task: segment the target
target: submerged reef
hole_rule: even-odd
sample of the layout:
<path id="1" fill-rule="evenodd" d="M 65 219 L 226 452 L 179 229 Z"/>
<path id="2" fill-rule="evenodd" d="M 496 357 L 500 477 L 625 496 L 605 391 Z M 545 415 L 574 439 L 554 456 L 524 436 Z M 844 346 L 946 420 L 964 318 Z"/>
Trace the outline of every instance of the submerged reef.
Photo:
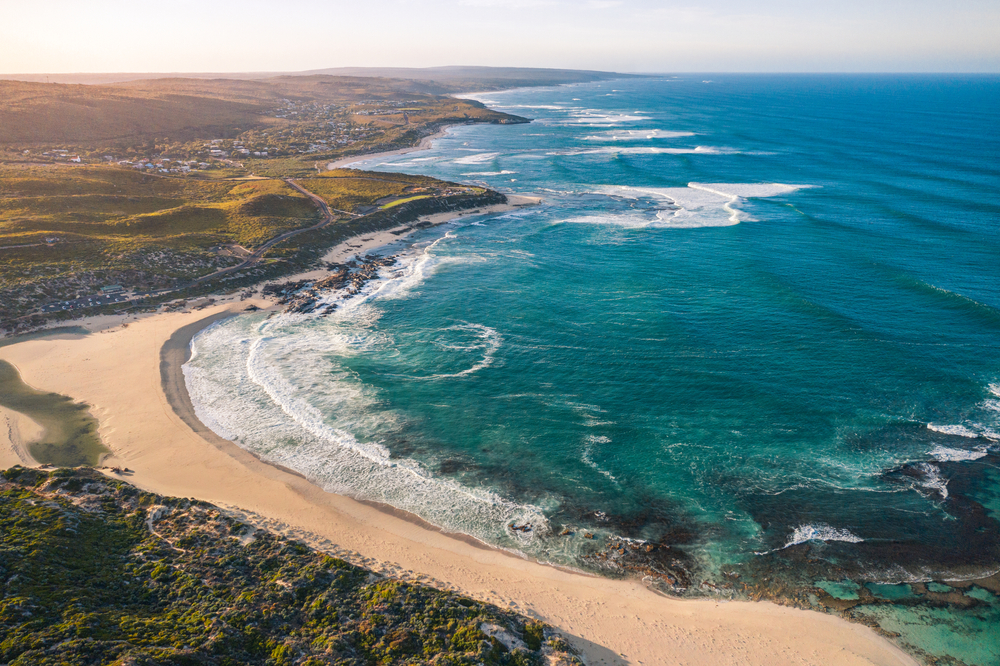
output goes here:
<path id="1" fill-rule="evenodd" d="M 3 471 L 0 486 L 0 662 L 7 665 L 162 664 L 309 666 L 324 664 L 489 664 L 494 665 L 580 664 L 569 645 L 547 625 L 457 594 L 387 578 L 295 542 L 246 525 L 205 502 L 157 496 L 87 468 L 47 471 L 17 467 Z"/>

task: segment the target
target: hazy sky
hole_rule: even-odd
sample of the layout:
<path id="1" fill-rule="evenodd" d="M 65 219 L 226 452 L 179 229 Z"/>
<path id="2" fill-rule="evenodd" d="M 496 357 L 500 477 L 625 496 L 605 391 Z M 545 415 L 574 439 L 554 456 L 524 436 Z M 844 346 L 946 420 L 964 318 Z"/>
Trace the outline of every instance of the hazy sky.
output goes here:
<path id="1" fill-rule="evenodd" d="M 0 73 L 293 71 L 341 66 L 405 66 L 474 65 L 558 67 L 647 72 L 718 71 L 1000 71 L 1000 0 L 705 0 L 701 2 L 634 0 L 373 0 L 286 0 L 282 2 L 199 0 L 0 0 Z"/>

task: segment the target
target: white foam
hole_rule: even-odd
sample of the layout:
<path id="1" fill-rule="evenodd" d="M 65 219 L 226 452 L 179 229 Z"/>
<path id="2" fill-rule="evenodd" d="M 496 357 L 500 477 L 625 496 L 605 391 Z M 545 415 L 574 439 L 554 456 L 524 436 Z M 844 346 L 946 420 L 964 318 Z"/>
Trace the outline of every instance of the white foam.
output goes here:
<path id="1" fill-rule="evenodd" d="M 421 166 L 425 166 L 424 162 L 444 159 L 441 157 L 431 157 L 427 158 L 416 158 L 407 160 L 395 161 L 390 161 L 380 162 L 378 166 L 383 166 L 392 168 L 395 167 L 406 167 L 411 166 L 416 167 Z"/>
<path id="2" fill-rule="evenodd" d="M 620 186 L 601 187 L 601 193 L 630 198 L 649 197 L 666 199 L 675 206 L 657 213 L 657 221 L 647 220 L 643 223 L 637 223 L 638 218 L 633 215 L 620 218 L 623 226 L 638 226 L 658 228 L 692 228 L 729 226 L 753 219 L 737 208 L 744 199 L 775 197 L 813 186 L 772 183 L 759 184 L 737 183 L 692 183 L 688 187 L 670 188 L 643 188 Z M 618 218 L 608 218 L 613 222 Z"/>
<path id="3" fill-rule="evenodd" d="M 588 435 L 585 439 L 585 446 L 581 456 L 581 461 L 603 475 L 617 485 L 619 480 L 610 472 L 600 467 L 592 458 L 593 449 L 594 445 L 610 443 L 610 438 L 598 435 Z"/>
<path id="4" fill-rule="evenodd" d="M 839 529 L 823 523 L 801 525 L 795 528 L 786 542 L 784 548 L 814 540 L 825 541 L 837 541 L 853 543 L 860 543 L 865 540 L 846 529 Z"/>
<path id="5" fill-rule="evenodd" d="M 682 137 L 694 136 L 694 132 L 680 131 L 674 131 L 655 129 L 647 130 L 621 130 L 604 132 L 584 137 L 583 140 L 594 141 L 624 141 L 660 139 L 666 139 Z"/>
<path id="6" fill-rule="evenodd" d="M 988 384 L 988 389 L 993 396 L 1000 398 L 1000 384 L 994 383 Z"/>
<path id="7" fill-rule="evenodd" d="M 568 118 L 560 119 L 541 119 L 534 121 L 540 124 L 562 126 L 598 127 L 614 127 L 624 123 L 648 120 L 645 116 L 637 115 L 608 113 L 594 109 L 571 110 Z"/>
<path id="8" fill-rule="evenodd" d="M 480 324 L 471 324 L 467 323 L 450 327 L 445 330 L 475 331 L 480 342 L 478 345 L 452 348 L 466 351 L 483 349 L 483 355 L 482 360 L 466 370 L 450 374 L 435 374 L 430 377 L 435 379 L 465 377 L 492 365 L 497 351 L 502 345 L 503 338 L 494 328 Z"/>
<path id="9" fill-rule="evenodd" d="M 923 476 L 917 483 L 922 487 L 933 491 L 939 494 L 942 499 L 947 499 L 949 495 L 947 485 L 949 481 L 941 476 L 940 469 L 935 465 L 928 463 L 918 463 L 913 466 L 922 472 Z"/>
<path id="10" fill-rule="evenodd" d="M 432 252 L 438 244 L 455 237 L 451 230 L 444 235 L 417 252 L 399 257 L 395 266 L 381 269 L 379 273 L 381 279 L 370 281 L 358 294 L 345 298 L 343 292 L 332 292 L 319 300 L 321 305 L 338 303 L 337 316 L 358 318 L 363 314 L 368 316 L 368 323 L 373 323 L 371 318 L 378 315 L 365 307 L 371 302 L 377 300 L 389 300 L 409 297 L 413 289 L 419 285 L 441 265 L 459 263 L 474 258 L 439 257 Z M 290 315 L 280 315 L 285 318 Z"/>
<path id="11" fill-rule="evenodd" d="M 927 453 L 938 462 L 956 462 L 976 460 L 986 456 L 989 452 L 984 449 L 977 449 L 969 450 L 946 447 L 939 445 Z"/>
<path id="12" fill-rule="evenodd" d="M 529 104 L 502 104 L 503 108 L 508 109 L 528 109 L 551 110 L 564 110 L 568 107 L 557 105 L 553 105 L 537 104 L 533 105 Z"/>
<path id="13" fill-rule="evenodd" d="M 447 530 L 460 532 L 491 542 L 529 548 L 550 530 L 541 508 L 512 502 L 485 488 L 474 488 L 432 474 L 415 460 L 391 458 L 381 438 L 401 429 L 400 415 L 383 407 L 376 390 L 358 381 L 356 375 L 341 365 L 344 357 L 373 352 L 393 352 L 393 339 L 372 329 L 378 299 L 396 297 L 421 274 L 420 263 L 430 253 L 428 247 L 413 257 L 404 258 L 404 267 L 368 284 L 366 292 L 343 300 L 344 305 L 326 318 L 313 314 L 285 314 L 263 319 L 257 314 L 224 321 L 200 333 L 192 343 L 194 354 L 184 369 L 195 412 L 213 431 L 273 463 L 294 469 L 327 490 L 385 503 L 410 511 Z M 485 353 L 481 368 L 490 362 L 502 339 L 492 328 L 464 323 L 450 329 L 472 332 Z M 533 524 L 533 532 L 513 539 L 505 527 L 511 522 Z"/>
<path id="14" fill-rule="evenodd" d="M 496 158 L 499 154 L 498 152 L 486 152 L 484 153 L 479 153 L 456 159 L 452 162 L 456 164 L 465 165 L 479 164 L 491 161 Z"/>
<path id="15" fill-rule="evenodd" d="M 993 430 L 980 424 L 972 424 L 968 426 L 960 424 L 944 425 L 928 423 L 926 427 L 930 430 L 944 434 L 974 439 L 984 438 L 996 441 L 1000 439 L 1000 434 Z"/>
<path id="16" fill-rule="evenodd" d="M 262 337 L 252 342 L 246 362 L 248 378 L 262 389 L 281 410 L 294 422 L 304 430 L 320 440 L 324 440 L 353 450 L 376 464 L 389 465 L 389 450 L 377 443 L 362 445 L 350 432 L 327 425 L 324 415 L 300 394 L 300 389 L 291 383 L 273 363 L 273 354 L 264 354 L 270 338 Z M 359 399 L 359 391 L 345 382 L 332 382 L 338 401 Z"/>
<path id="17" fill-rule="evenodd" d="M 515 174 L 518 172 L 507 170 L 500 171 L 473 172 L 464 173 L 461 175 L 465 176 L 491 176 L 508 175 Z"/>
<path id="18" fill-rule="evenodd" d="M 545 153 L 551 156 L 572 156 L 605 154 L 622 155 L 681 155 L 700 154 L 711 155 L 738 154 L 738 152 L 727 148 L 707 146 L 699 146 L 684 148 L 647 147 L 629 147 L 608 146 L 597 148 L 556 150 Z"/>

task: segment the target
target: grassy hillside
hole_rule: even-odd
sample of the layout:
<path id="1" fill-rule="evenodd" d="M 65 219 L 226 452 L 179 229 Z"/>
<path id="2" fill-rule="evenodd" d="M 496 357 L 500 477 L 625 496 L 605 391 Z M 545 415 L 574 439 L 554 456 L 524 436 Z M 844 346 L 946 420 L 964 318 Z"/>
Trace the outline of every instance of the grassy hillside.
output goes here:
<path id="1" fill-rule="evenodd" d="M 323 108 L 327 121 L 336 115 L 344 121 L 355 122 L 354 111 L 364 111 L 383 103 L 406 102 L 421 109 L 411 121 L 410 129 L 447 120 L 498 122 L 514 117 L 488 110 L 476 102 L 439 96 L 434 85 L 413 81 L 315 75 L 254 80 L 211 79 L 151 79 L 104 85 L 58 84 L 0 81 L 0 144 L 21 149 L 66 146 L 79 150 L 94 146 L 117 152 L 139 140 L 151 140 L 166 144 L 189 141 L 236 137 L 246 131 L 297 126 L 312 111 Z M 401 114 L 394 120 L 379 117 L 382 126 L 406 126 Z M 363 123 L 371 120 L 362 114 Z"/>
<path id="2" fill-rule="evenodd" d="M 239 263 L 243 255 L 282 232 L 316 224 L 322 216 L 312 201 L 280 180 L 233 181 L 170 177 L 108 167 L 33 166 L 0 168 L 0 316 L 4 325 L 31 310 L 34 304 L 75 298 L 96 292 L 101 286 L 118 283 L 139 291 L 169 288 L 187 280 Z"/>
<path id="3" fill-rule="evenodd" d="M 251 248 L 282 231 L 316 222 L 319 213 L 310 200 L 280 180 L 242 181 L 214 181 L 189 178 L 170 178 L 121 169 L 94 167 L 27 167 L 0 169 L 0 246 L 25 245 L 59 237 L 46 251 L 54 260 L 64 256 L 87 262 L 73 245 L 81 243 L 102 248 L 88 260 L 105 263 L 121 252 L 160 246 L 205 249 L 216 244 L 235 243 Z"/>
<path id="4" fill-rule="evenodd" d="M 153 665 L 286 666 L 423 664 L 533 666 L 580 663 L 566 644 L 545 625 L 489 605 L 451 593 L 387 578 L 234 520 L 208 503 L 153 495 L 88 469 L 43 471 L 13 467 L 0 474 L 0 626 L 0 663 L 15 666 Z"/>
<path id="5" fill-rule="evenodd" d="M 168 90 L 131 90 L 117 87 L 8 82 L 0 82 L 0 143 L 35 144 L 43 142 L 74 143 L 150 135 L 190 138 L 201 135 L 227 134 L 264 123 L 261 104 L 224 98 L 175 93 Z"/>
<path id="6" fill-rule="evenodd" d="M 329 247 L 353 235 L 410 222 L 419 210 L 429 212 L 486 205 L 503 200 L 503 195 L 423 177 L 339 169 L 296 181 L 335 208 L 332 225 L 282 241 L 259 256 L 249 256 L 276 237 L 327 222 L 315 202 L 279 178 L 234 179 L 210 178 L 201 174 L 167 175 L 111 166 L 25 165 L 0 167 L 0 329 L 12 330 L 42 323 L 42 307 L 59 307 L 48 316 L 70 317 L 62 302 L 97 294 L 100 288 L 116 284 L 135 292 L 188 289 L 193 280 L 228 269 L 224 281 L 204 286 L 231 290 L 316 264 Z M 357 218 L 405 198 L 422 207 L 388 217 Z M 74 313 L 91 314 L 74 306 Z"/>
<path id="7" fill-rule="evenodd" d="M 350 169 L 339 169 L 325 172 L 319 177 L 298 180 L 303 186 L 322 197 L 334 208 L 353 212 L 361 208 L 372 205 L 387 197 L 402 197 L 408 194 L 437 189 L 442 183 L 432 178 L 399 174 L 390 174 L 378 172 L 368 172 Z"/>

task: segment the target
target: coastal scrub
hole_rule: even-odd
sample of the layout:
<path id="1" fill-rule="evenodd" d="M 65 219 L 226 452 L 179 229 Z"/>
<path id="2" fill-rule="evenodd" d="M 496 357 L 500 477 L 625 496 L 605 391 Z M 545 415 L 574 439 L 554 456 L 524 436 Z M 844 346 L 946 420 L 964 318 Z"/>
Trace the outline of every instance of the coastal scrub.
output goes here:
<path id="1" fill-rule="evenodd" d="M 225 515 L 208 503 L 150 494 L 86 468 L 44 471 L 16 467 L 3 471 L 0 484 L 0 580 L 0 662 L 10 666 L 112 664 L 312 665 L 327 664 L 466 664 L 517 665 L 581 663 L 548 627 L 495 607 L 451 593 L 383 577 L 290 540 L 256 530 Z"/>

